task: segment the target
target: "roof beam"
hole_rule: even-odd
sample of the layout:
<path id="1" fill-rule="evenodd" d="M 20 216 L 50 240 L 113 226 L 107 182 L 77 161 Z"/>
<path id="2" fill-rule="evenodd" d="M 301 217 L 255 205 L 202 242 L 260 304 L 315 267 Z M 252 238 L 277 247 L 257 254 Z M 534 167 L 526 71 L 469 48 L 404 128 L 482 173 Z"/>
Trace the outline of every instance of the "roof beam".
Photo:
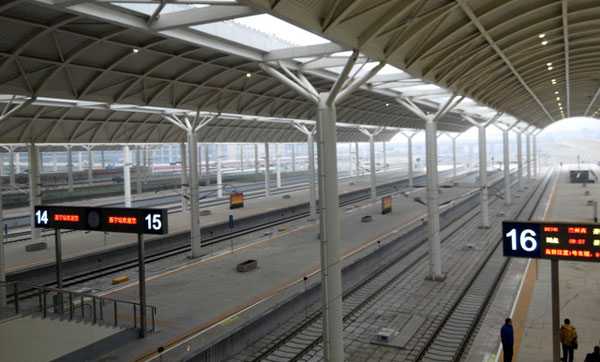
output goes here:
<path id="1" fill-rule="evenodd" d="M 345 66 L 348 58 L 346 57 L 327 57 L 323 58 L 301 64 L 300 65 L 300 69 L 305 70 L 322 69 L 334 67 L 341 67 Z M 365 62 L 367 59 L 364 57 L 359 57 L 355 60 L 360 63 Z"/>
<path id="2" fill-rule="evenodd" d="M 273 50 L 263 56 L 263 60 L 266 61 L 282 60 L 286 59 L 310 57 L 326 56 L 334 53 L 348 50 L 348 48 L 332 43 L 324 43 L 326 44 L 321 44 L 302 46 Z"/>
<path id="3" fill-rule="evenodd" d="M 150 26 L 151 30 L 159 31 L 192 26 L 228 20 L 257 14 L 256 11 L 246 6 L 220 6 L 215 5 L 211 6 L 198 8 L 192 8 L 185 10 L 160 15 Z"/>
<path id="4" fill-rule="evenodd" d="M 585 117 L 586 117 L 597 98 L 600 94 L 600 87 L 599 85 L 598 89 L 592 99 L 583 115 Z"/>
<path id="5" fill-rule="evenodd" d="M 567 111 L 567 117 L 570 117 L 570 82 L 569 59 L 569 42 L 568 19 L 568 4 L 567 0 L 562 0 L 562 21 L 564 44 L 565 72 L 566 101 Z"/>
<path id="6" fill-rule="evenodd" d="M 466 3 L 466 0 L 456 0 L 462 9 L 484 38 L 489 43 L 492 48 L 504 62 L 519 81 L 524 88 L 525 88 L 538 104 L 542 110 L 553 123 L 555 121 L 543 104 L 524 80 L 512 63 L 492 38 L 489 33 Z"/>
<path id="7" fill-rule="evenodd" d="M 234 54 L 244 58 L 256 61 L 262 61 L 263 53 L 252 48 L 219 39 L 213 36 L 191 29 L 174 29 L 158 31 L 150 28 L 144 19 L 135 16 L 126 12 L 113 9 L 103 6 L 89 3 L 85 3 L 66 7 L 70 12 L 130 28 L 137 29 L 150 32 L 182 41 L 196 46 L 205 47 L 218 51 L 230 54 Z M 52 4 L 52 0 L 31 0 L 34 2 L 47 6 Z"/>

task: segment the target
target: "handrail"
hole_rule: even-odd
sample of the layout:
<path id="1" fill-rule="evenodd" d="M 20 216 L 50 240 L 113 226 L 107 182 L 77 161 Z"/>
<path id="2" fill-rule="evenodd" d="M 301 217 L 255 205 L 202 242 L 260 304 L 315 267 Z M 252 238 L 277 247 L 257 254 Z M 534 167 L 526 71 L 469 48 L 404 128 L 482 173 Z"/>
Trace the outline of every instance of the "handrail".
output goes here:
<path id="1" fill-rule="evenodd" d="M 26 299 L 37 299 L 37 308 L 42 314 L 43 318 L 46 318 L 48 311 L 52 311 L 56 314 L 63 315 L 68 314 L 69 321 L 75 317 L 89 319 L 95 324 L 103 320 L 113 324 L 115 326 L 119 326 L 118 310 L 125 314 L 133 307 L 133 329 L 138 328 L 137 317 L 138 312 L 141 316 L 140 307 L 140 303 L 115 299 L 73 291 L 37 285 L 24 282 L 15 281 L 11 282 L 0 282 L 0 289 L 4 288 L 6 297 L 12 296 L 15 312 L 17 314 L 24 310 L 23 305 Z M 146 305 L 146 313 L 150 310 L 151 316 L 151 331 L 155 331 L 155 322 L 156 306 Z M 56 292 L 56 300 L 48 303 L 46 296 Z M 104 318 L 104 309 L 111 307 L 113 308 L 111 315 Z M 81 313 L 79 316 L 75 315 L 75 308 L 81 307 Z M 88 306 L 90 315 L 86 317 L 85 307 Z M 129 309 L 125 306 L 117 307 L 119 303 L 129 305 Z M 65 303 L 68 308 L 68 313 L 65 313 Z M 19 292 L 19 288 L 27 290 Z M 92 304 L 89 304 L 90 299 Z"/>

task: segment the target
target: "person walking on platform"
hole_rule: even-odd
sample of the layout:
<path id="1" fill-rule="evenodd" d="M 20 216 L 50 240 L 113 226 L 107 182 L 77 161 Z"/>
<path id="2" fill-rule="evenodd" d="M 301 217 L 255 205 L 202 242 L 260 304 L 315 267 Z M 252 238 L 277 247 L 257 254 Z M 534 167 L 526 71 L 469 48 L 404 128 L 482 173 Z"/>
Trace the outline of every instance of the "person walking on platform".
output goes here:
<path id="1" fill-rule="evenodd" d="M 564 324 L 561 326 L 560 333 L 560 338 L 562 346 L 563 354 L 562 362 L 573 362 L 574 356 L 574 351 L 577 347 L 577 332 L 575 328 L 571 324 L 568 318 L 564 320 Z"/>
<path id="2" fill-rule="evenodd" d="M 504 362 L 512 362 L 513 356 L 514 334 L 511 318 L 505 318 L 505 324 L 501 328 L 500 335 L 501 333 L 501 339 L 503 347 Z"/>
<path id="3" fill-rule="evenodd" d="M 600 346 L 596 346 L 594 347 L 594 351 L 593 353 L 589 353 L 587 354 L 584 362 L 600 362 Z"/>

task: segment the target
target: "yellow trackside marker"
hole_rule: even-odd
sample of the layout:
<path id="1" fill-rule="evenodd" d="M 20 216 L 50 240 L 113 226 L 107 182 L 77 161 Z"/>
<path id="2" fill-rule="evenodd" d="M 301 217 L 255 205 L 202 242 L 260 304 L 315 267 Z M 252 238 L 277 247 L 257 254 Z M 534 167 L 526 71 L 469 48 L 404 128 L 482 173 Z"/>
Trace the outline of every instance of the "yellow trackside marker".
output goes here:
<path id="1" fill-rule="evenodd" d="M 234 316 L 230 318 L 229 318 L 219 324 L 222 326 L 225 326 L 235 321 L 239 318 L 238 316 Z"/>
<path id="2" fill-rule="evenodd" d="M 112 282 L 113 285 L 123 283 L 129 280 L 130 279 L 126 276 L 122 276 L 113 279 Z"/>
<path id="3" fill-rule="evenodd" d="M 283 232 L 283 231 L 287 230 L 287 227 L 282 227 L 278 229 L 279 232 Z"/>

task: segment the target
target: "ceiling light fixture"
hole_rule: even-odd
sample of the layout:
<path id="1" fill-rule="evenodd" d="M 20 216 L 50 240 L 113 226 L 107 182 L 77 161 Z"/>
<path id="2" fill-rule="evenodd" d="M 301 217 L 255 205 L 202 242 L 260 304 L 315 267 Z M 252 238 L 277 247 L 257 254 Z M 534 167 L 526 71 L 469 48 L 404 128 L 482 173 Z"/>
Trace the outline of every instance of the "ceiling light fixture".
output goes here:
<path id="1" fill-rule="evenodd" d="M 545 37 L 545 33 L 542 33 L 537 36 L 540 38 L 544 38 Z"/>
<path id="2" fill-rule="evenodd" d="M 137 48 L 133 48 L 132 51 L 134 53 L 138 53 L 139 51 L 139 49 Z"/>
<path id="3" fill-rule="evenodd" d="M 250 73 L 246 73 L 246 77 L 249 78 L 253 77 L 252 76 L 252 74 Z"/>
<path id="4" fill-rule="evenodd" d="M 551 66 L 547 68 L 548 70 L 549 71 L 550 71 L 554 68 Z"/>
<path id="5" fill-rule="evenodd" d="M 541 42 L 541 45 L 544 46 L 548 44 L 548 41 L 545 40 Z"/>
<path id="6" fill-rule="evenodd" d="M 557 91 L 553 92 L 557 95 L 559 94 L 559 91 Z"/>
<path id="7" fill-rule="evenodd" d="M 553 63 L 549 62 L 545 64 L 549 67 L 553 65 L 551 64 Z"/>

